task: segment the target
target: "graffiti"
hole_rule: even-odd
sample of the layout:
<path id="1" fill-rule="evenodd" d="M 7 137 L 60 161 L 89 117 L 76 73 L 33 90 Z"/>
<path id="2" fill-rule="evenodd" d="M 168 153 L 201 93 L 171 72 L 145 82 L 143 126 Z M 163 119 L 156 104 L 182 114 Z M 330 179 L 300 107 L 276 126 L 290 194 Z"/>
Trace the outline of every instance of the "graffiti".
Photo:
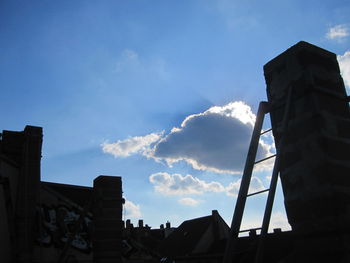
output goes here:
<path id="1" fill-rule="evenodd" d="M 59 248 L 63 248 L 68 239 L 73 233 L 79 218 L 79 212 L 76 210 L 63 205 L 51 206 L 42 205 L 41 207 L 37 207 L 37 224 L 38 232 L 37 240 L 41 245 L 48 246 L 53 246 Z M 86 215 L 72 239 L 71 244 L 72 247 L 86 253 L 90 253 L 91 249 L 91 236 L 92 218 Z"/>

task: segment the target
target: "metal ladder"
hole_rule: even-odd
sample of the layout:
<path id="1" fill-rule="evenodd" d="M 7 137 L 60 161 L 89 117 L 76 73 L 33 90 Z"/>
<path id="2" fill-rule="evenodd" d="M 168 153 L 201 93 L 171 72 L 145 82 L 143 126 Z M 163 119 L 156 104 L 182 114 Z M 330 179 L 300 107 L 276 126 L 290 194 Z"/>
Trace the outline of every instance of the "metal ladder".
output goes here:
<path id="1" fill-rule="evenodd" d="M 276 148 L 276 154 L 272 155 L 260 160 L 255 161 L 258 148 L 260 136 L 272 130 L 271 129 L 261 132 L 265 115 L 274 110 L 269 104 L 268 102 L 260 102 L 257 115 L 256 120 L 251 139 L 242 178 L 231 225 L 230 235 L 226 245 L 223 261 L 223 263 L 232 263 L 237 250 L 238 235 L 243 232 L 247 232 L 251 230 L 261 230 L 255 259 L 255 263 L 261 263 L 263 258 L 264 241 L 268 231 L 272 210 L 276 189 L 278 179 L 280 160 L 280 153 L 283 146 L 283 140 L 285 132 L 287 128 L 292 92 L 292 87 L 290 87 L 287 96 L 287 101 L 284 112 L 282 121 L 281 138 Z M 240 230 L 242 220 L 247 197 L 253 196 L 264 192 L 268 192 L 264 215 L 262 225 L 262 227 L 245 230 Z M 248 194 L 249 186 L 254 166 L 254 165 L 275 157 L 273 170 L 269 188 L 264 190 Z"/>

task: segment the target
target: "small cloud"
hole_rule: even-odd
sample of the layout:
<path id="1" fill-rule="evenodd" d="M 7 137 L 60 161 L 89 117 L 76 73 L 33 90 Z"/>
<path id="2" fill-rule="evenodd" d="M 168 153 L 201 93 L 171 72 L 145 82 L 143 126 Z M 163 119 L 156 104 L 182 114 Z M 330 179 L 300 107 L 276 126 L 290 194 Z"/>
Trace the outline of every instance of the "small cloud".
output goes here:
<path id="1" fill-rule="evenodd" d="M 149 181 L 153 184 L 156 191 L 165 195 L 173 195 L 196 194 L 202 194 L 205 192 L 224 192 L 225 188 L 221 184 L 217 182 L 212 182 L 208 183 L 195 177 L 191 175 L 182 176 L 181 174 L 169 174 L 165 172 L 161 172 L 153 174 L 149 177 Z"/>
<path id="2" fill-rule="evenodd" d="M 125 200 L 124 209 L 125 207 L 125 217 L 128 218 L 141 218 L 142 214 L 141 215 L 140 205 L 137 205 L 132 202 L 128 200 Z"/>
<path id="3" fill-rule="evenodd" d="M 288 219 L 285 213 L 280 212 L 276 212 L 271 215 L 271 219 L 270 224 L 269 231 L 272 232 L 274 228 L 280 228 L 285 231 L 290 230 L 291 230 L 291 227 L 288 221 Z"/>
<path id="4" fill-rule="evenodd" d="M 347 26 L 343 24 L 339 25 L 337 25 L 333 27 L 329 28 L 328 32 L 326 34 L 326 38 L 330 39 L 331 40 L 337 40 L 339 41 L 343 39 L 349 35 L 349 30 Z"/>
<path id="5" fill-rule="evenodd" d="M 253 193 L 259 191 L 266 189 L 265 188 L 261 180 L 257 177 L 252 176 L 250 184 L 249 186 L 249 190 L 248 193 Z M 240 190 L 241 179 L 240 179 L 235 182 L 231 183 L 230 183 L 228 187 L 226 187 L 227 195 L 231 196 L 236 197 L 238 196 L 239 188 Z"/>
<path id="6" fill-rule="evenodd" d="M 108 153 L 113 155 L 115 157 L 127 157 L 131 155 L 131 154 L 140 153 L 145 154 L 149 150 L 151 145 L 156 142 L 161 138 L 163 133 L 152 133 L 145 136 L 139 136 L 131 137 L 127 139 L 123 140 L 118 140 L 117 142 L 113 143 L 104 143 L 101 145 L 104 153 Z"/>
<path id="7" fill-rule="evenodd" d="M 350 89 L 350 51 L 347 51 L 343 54 L 345 55 L 338 55 L 337 57 L 339 64 L 340 69 L 345 86 L 349 89 Z"/>
<path id="8" fill-rule="evenodd" d="M 183 198 L 178 200 L 179 203 L 183 205 L 190 206 L 197 206 L 200 202 L 197 200 L 190 198 L 186 197 L 188 198 Z"/>

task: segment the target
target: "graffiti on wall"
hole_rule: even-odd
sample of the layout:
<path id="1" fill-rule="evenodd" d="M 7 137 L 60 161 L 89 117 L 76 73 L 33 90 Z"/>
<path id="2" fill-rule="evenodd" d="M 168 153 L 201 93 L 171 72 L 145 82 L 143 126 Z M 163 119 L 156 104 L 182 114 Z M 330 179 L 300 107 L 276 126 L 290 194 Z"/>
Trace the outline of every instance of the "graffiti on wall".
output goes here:
<path id="1" fill-rule="evenodd" d="M 73 234 L 74 230 L 75 234 L 72 238 L 70 246 L 85 253 L 90 253 L 92 248 L 91 243 L 91 236 L 92 218 L 89 216 L 85 216 L 81 223 L 76 231 L 75 230 L 79 216 L 79 212 L 77 210 L 64 205 L 50 206 L 42 205 L 41 207 L 37 207 L 37 222 L 38 232 L 37 240 L 41 245 L 48 246 L 53 246 L 59 248 L 63 248 L 65 244 Z"/>

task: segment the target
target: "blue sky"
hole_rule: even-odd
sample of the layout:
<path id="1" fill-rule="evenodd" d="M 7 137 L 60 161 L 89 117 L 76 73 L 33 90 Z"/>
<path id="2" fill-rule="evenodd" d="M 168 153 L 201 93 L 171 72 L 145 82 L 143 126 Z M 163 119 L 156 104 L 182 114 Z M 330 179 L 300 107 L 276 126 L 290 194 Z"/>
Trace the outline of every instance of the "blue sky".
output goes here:
<path id="1" fill-rule="evenodd" d="M 124 215 L 135 223 L 139 217 L 154 228 L 169 220 L 176 226 L 184 220 L 209 214 L 216 208 L 228 223 L 231 219 L 255 112 L 259 102 L 266 99 L 263 65 L 301 39 L 337 53 L 345 83 L 350 84 L 350 3 L 346 1 L 302 1 L 296 0 L 254 1 L 204 0 L 154 1 L 16 1 L 2 0 L 0 4 L 0 36 L 1 130 L 22 130 L 26 124 L 44 127 L 44 139 L 42 165 L 42 180 L 90 186 L 97 175 L 122 175 L 124 196 L 128 199 Z M 265 196 L 249 199 L 244 226 L 256 225 L 263 209 Z M 274 226 L 287 227 L 284 216 L 283 199 L 279 188 L 272 221 Z M 268 186 L 269 166 L 257 168 L 252 186 L 255 190 Z M 266 136 L 261 144 L 260 157 L 274 151 L 271 138 Z"/>

